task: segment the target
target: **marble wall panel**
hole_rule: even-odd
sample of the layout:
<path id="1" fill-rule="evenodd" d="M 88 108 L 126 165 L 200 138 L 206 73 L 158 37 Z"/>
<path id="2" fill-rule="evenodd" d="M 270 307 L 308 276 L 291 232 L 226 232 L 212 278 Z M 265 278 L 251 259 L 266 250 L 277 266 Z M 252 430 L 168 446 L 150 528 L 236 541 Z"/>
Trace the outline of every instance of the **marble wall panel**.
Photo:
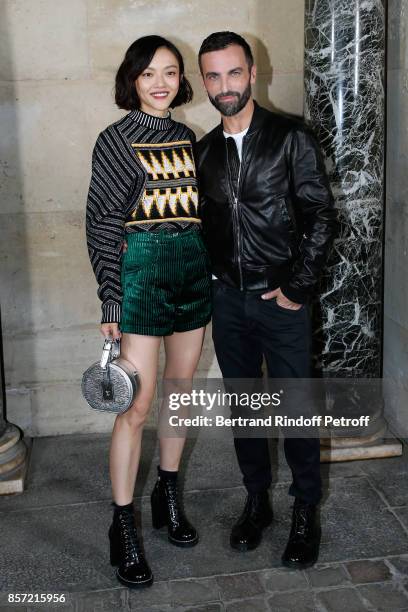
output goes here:
<path id="1" fill-rule="evenodd" d="M 315 310 L 316 361 L 318 368 L 331 375 L 356 377 L 379 376 L 381 370 L 382 246 L 384 188 L 384 84 L 385 18 L 384 3 L 380 0 L 365 2 L 342 0 L 306 0 L 305 28 L 305 116 L 315 129 L 323 149 L 329 176 L 339 213 L 340 228 L 320 288 L 321 297 Z"/>

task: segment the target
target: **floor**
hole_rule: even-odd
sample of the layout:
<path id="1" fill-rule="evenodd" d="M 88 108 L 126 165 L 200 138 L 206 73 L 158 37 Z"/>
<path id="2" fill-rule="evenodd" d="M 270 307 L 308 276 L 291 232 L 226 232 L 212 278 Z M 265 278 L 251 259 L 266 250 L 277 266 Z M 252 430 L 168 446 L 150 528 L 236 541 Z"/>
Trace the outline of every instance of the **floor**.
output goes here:
<path id="1" fill-rule="evenodd" d="M 323 533 L 319 562 L 313 569 L 299 572 L 281 568 L 280 559 L 289 532 L 292 501 L 287 494 L 290 476 L 279 445 L 272 448 L 273 461 L 276 466 L 272 495 L 275 519 L 257 550 L 245 553 L 236 552 L 229 547 L 229 530 L 242 508 L 245 497 L 232 446 L 232 440 L 188 440 L 183 464 L 184 504 L 190 519 L 200 531 L 200 544 L 192 549 L 180 549 L 168 543 L 165 530 L 153 531 L 151 524 L 149 497 L 155 478 L 158 452 L 154 431 L 146 429 L 143 445 L 143 459 L 136 492 L 136 506 L 139 510 L 146 555 L 154 573 L 156 583 L 149 589 L 130 591 L 119 584 L 108 561 L 107 532 L 112 514 L 108 468 L 109 436 L 97 434 L 38 438 L 33 440 L 27 487 L 25 494 L 0 498 L 0 611 L 63 610 L 90 612 L 117 610 L 231 612 L 268 611 L 307 612 L 408 611 L 408 451 L 405 445 L 402 457 L 322 465 L 324 496 L 321 510 Z M 65 594 L 65 604 L 8 604 L 10 593 Z"/>

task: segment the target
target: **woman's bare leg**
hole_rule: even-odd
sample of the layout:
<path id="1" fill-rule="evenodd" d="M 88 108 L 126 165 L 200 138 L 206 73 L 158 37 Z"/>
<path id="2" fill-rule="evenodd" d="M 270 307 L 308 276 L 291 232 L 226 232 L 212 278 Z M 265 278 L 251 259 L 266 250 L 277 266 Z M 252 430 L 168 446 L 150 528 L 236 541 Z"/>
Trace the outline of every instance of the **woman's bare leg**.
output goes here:
<path id="1" fill-rule="evenodd" d="M 205 326 L 191 331 L 173 334 L 164 338 L 166 357 L 166 362 L 164 374 L 164 379 L 174 380 L 178 379 L 183 381 L 192 380 L 200 358 L 205 332 Z M 178 470 L 181 457 L 185 442 L 185 437 L 180 437 L 170 438 L 160 437 L 160 466 L 163 470 L 174 471 Z"/>
<path id="2" fill-rule="evenodd" d="M 110 474 L 114 502 L 119 505 L 129 504 L 133 498 L 135 483 L 139 465 L 143 427 L 149 412 L 154 395 L 157 376 L 158 360 L 161 337 L 123 333 L 121 343 L 121 356 L 132 363 L 140 376 L 140 391 L 131 407 L 123 414 L 117 416 L 113 430 L 110 451 Z"/>

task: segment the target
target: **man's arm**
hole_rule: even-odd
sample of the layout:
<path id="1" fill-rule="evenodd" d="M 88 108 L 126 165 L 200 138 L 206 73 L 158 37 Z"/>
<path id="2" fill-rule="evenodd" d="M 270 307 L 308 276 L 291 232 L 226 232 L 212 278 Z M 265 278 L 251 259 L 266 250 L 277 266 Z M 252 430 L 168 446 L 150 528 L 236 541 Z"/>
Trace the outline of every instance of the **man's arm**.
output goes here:
<path id="1" fill-rule="evenodd" d="M 301 254 L 293 269 L 291 277 L 281 285 L 281 292 L 292 302 L 305 303 L 314 291 L 320 274 L 327 258 L 329 247 L 337 227 L 337 215 L 321 152 L 314 136 L 306 127 L 297 127 L 292 133 L 289 157 L 290 179 L 295 208 L 300 209 L 300 215 L 303 221 L 303 228 L 304 236 L 301 246 Z"/>

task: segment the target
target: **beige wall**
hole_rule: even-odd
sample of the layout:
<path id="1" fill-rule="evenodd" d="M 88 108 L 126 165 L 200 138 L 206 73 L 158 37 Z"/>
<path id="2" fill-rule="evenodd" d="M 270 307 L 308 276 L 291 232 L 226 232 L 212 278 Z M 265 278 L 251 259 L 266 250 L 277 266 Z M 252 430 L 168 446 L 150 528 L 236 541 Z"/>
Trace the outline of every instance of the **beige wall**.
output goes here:
<path id="1" fill-rule="evenodd" d="M 90 158 L 93 145 L 99 132 L 124 113 L 115 109 L 112 96 L 113 79 L 124 52 L 131 42 L 141 35 L 157 33 L 171 38 L 182 49 L 195 93 L 194 103 L 176 112 L 175 116 L 191 125 L 199 137 L 218 122 L 218 116 L 206 100 L 197 71 L 196 53 L 203 38 L 214 30 L 231 29 L 244 34 L 253 45 L 259 72 L 255 95 L 263 105 L 302 115 L 303 102 L 303 0 L 168 1 L 114 0 L 0 0 L 0 120 L 2 131 L 0 143 L 1 253 L 1 297 L 8 392 L 8 418 L 33 435 L 110 430 L 112 417 L 91 413 L 81 398 L 79 384 L 82 371 L 100 355 L 101 339 L 98 329 L 100 307 L 85 245 L 84 212 L 90 173 Z M 218 372 L 208 332 L 200 367 L 201 376 Z"/>
<path id="2" fill-rule="evenodd" d="M 394 421 L 404 427 L 405 435 L 408 430 L 408 419 L 407 415 L 408 397 L 408 171 L 408 0 L 389 0 L 388 58 L 387 133 L 386 206 L 385 242 L 384 355 L 384 376 L 387 380 L 388 397 L 387 410 L 392 413 Z"/>

